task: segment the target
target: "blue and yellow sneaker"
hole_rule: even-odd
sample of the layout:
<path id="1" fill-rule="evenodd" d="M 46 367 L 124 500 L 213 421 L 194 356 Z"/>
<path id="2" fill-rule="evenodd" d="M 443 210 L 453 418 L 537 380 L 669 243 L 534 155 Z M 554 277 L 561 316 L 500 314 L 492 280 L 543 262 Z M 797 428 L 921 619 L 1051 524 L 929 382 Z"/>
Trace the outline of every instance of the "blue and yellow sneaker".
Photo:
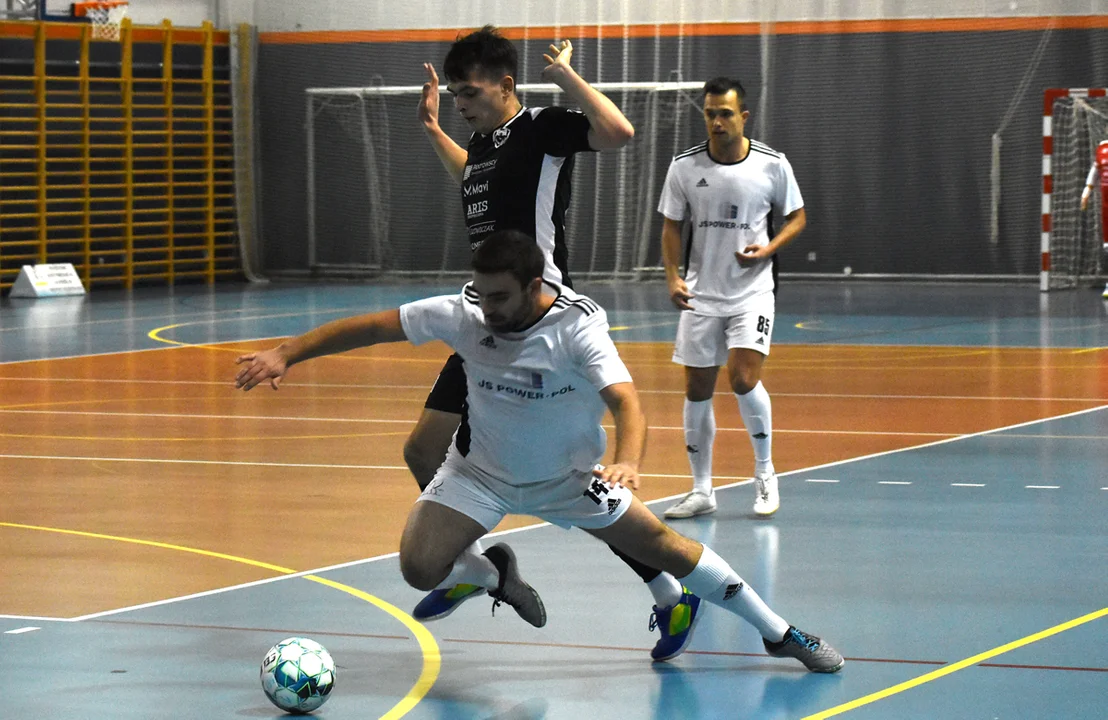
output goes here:
<path id="1" fill-rule="evenodd" d="M 448 589 L 437 589 L 432 591 L 422 600 L 418 603 L 412 613 L 412 617 L 422 622 L 427 622 L 440 619 L 449 615 L 466 600 L 485 594 L 486 589 L 480 586 L 468 584 L 460 584 Z"/>
<path id="2" fill-rule="evenodd" d="M 701 601 L 699 597 L 688 592 L 687 588 L 682 588 L 683 593 L 677 604 L 668 608 L 660 608 L 654 606 L 649 625 L 651 632 L 656 628 L 661 632 L 661 637 L 652 650 L 651 655 L 654 661 L 667 661 L 683 653 L 691 640 L 693 631 L 698 618 L 698 612 Z"/>

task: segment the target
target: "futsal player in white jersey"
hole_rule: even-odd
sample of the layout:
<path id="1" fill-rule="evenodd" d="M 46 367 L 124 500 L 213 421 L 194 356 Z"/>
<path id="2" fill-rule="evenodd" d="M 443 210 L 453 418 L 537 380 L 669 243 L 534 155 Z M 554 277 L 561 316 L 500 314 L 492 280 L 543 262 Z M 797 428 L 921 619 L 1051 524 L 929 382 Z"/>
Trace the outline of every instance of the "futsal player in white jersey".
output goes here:
<path id="1" fill-rule="evenodd" d="M 639 485 L 638 467 L 645 447 L 646 424 L 632 379 L 609 336 L 606 313 L 591 300 L 543 278 L 543 255 L 533 238 L 512 229 L 491 234 L 473 255 L 474 278 L 459 295 L 428 298 L 385 311 L 334 321 L 267 351 L 240 356 L 236 385 L 246 391 L 267 380 L 275 389 L 292 365 L 314 357 L 386 342 L 443 340 L 464 358 L 467 370 L 469 408 L 442 465 L 411 510 L 400 544 L 400 568 L 407 583 L 423 591 L 466 583 L 486 588 L 495 601 L 510 604 L 523 619 L 539 628 L 547 622 L 539 594 L 520 577 L 514 553 L 503 544 L 494 545 L 478 555 L 471 546 L 508 514 L 533 515 L 565 528 L 578 527 L 635 558 L 671 573 L 700 597 L 742 617 L 759 630 L 769 655 L 799 659 L 812 672 L 837 672 L 845 661 L 827 642 L 796 629 L 771 610 L 725 561 L 710 549 L 664 526 L 630 491 Z M 611 464 L 599 467 L 607 443 L 601 420 L 607 408 L 614 418 L 616 443 Z"/>
<path id="2" fill-rule="evenodd" d="M 569 40 L 550 46 L 542 78 L 562 88 L 566 105 L 580 107 L 580 112 L 561 107 L 524 107 L 515 91 L 519 69 L 517 48 L 494 27 L 487 26 L 456 39 L 442 63 L 448 90 L 454 97 L 454 108 L 474 131 L 463 149 L 439 125 L 439 77 L 429 63 L 418 115 L 432 147 L 459 188 L 470 247 L 474 250 L 491 232 L 515 229 L 535 238 L 545 258 L 544 277 L 561 286 L 571 287 L 565 220 L 571 197 L 571 180 L 575 157 L 582 152 L 619 149 L 635 134 L 631 124 L 611 100 L 590 86 L 571 66 L 573 47 Z M 457 353 L 448 359 L 427 399 L 423 411 L 404 448 L 404 458 L 421 490 L 431 482 L 465 413 L 467 383 L 462 359 Z M 649 627 L 661 634 L 651 653 L 655 659 L 667 659 L 680 654 L 689 641 L 699 604 L 674 578 L 611 548 L 644 582 L 655 600 Z M 465 585 L 431 591 L 412 611 L 412 617 L 426 623 L 448 616 L 467 600 L 485 594 L 481 588 Z"/>
<path id="3" fill-rule="evenodd" d="M 673 361 L 685 367 L 686 397 L 684 408 L 685 440 L 693 475 L 693 491 L 664 512 L 667 518 L 686 518 L 713 512 L 717 507 L 712 484 L 712 454 L 716 427 L 712 399 L 719 368 L 726 363 L 730 382 L 753 447 L 755 462 L 755 514 L 769 517 L 779 508 L 778 484 L 772 460 L 772 418 L 770 397 L 761 382 L 762 366 L 769 352 L 775 315 L 776 253 L 802 231 L 806 223 L 803 199 L 786 156 L 743 134 L 749 114 L 744 102 L 745 92 L 738 80 L 719 76 L 705 83 L 703 110 L 708 140 L 675 156 L 670 165 L 658 208 L 663 215 L 662 247 L 669 294 L 680 313 Z M 679 272 L 683 220 L 692 228 L 683 279 Z M 786 219 L 778 232 L 772 227 L 775 213 Z"/>

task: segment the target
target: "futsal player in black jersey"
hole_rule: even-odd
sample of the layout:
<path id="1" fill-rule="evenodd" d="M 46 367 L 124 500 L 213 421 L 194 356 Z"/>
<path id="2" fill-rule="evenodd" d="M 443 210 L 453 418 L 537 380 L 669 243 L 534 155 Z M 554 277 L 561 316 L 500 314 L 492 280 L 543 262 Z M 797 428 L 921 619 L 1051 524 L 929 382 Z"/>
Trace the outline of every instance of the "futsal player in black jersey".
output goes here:
<path id="1" fill-rule="evenodd" d="M 615 104 L 580 77 L 570 65 L 573 49 L 568 39 L 549 47 L 542 79 L 562 89 L 574 111 L 563 107 L 525 108 L 516 94 L 518 58 L 515 46 L 490 25 L 455 40 L 444 61 L 444 72 L 456 110 L 474 131 L 464 149 L 444 132 L 439 123 L 439 78 L 432 64 L 425 64 L 427 77 L 417 115 L 439 159 L 459 186 L 471 250 L 495 230 L 519 230 L 535 238 L 544 255 L 543 278 L 570 287 L 564 220 L 571 194 L 570 181 L 575 153 L 619 149 L 634 137 L 634 128 Z M 465 368 L 460 356 L 450 356 L 430 393 L 421 416 L 404 449 L 405 461 L 422 489 L 430 483 L 443 462 L 455 433 L 467 433 Z M 644 565 L 612 548 L 647 584 L 656 601 L 650 627 L 658 626 L 662 636 L 651 653 L 655 660 L 668 660 L 686 649 L 697 617 L 700 599 L 689 593 L 670 575 Z M 449 589 L 432 591 L 413 611 L 413 616 L 425 622 L 447 616 L 465 600 L 485 593 L 482 587 L 459 585 Z"/>

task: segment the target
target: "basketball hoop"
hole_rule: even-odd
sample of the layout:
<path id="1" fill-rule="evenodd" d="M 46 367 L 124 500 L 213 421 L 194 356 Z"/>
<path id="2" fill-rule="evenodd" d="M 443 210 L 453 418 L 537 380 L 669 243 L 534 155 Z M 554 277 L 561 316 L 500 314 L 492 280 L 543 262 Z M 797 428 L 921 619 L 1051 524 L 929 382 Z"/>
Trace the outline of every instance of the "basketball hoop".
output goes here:
<path id="1" fill-rule="evenodd" d="M 129 5 L 128 0 L 102 0 L 98 1 L 73 3 L 72 9 L 74 17 L 87 17 L 92 27 L 91 34 L 92 39 L 98 39 L 116 41 L 120 39 L 121 23 L 128 13 Z"/>

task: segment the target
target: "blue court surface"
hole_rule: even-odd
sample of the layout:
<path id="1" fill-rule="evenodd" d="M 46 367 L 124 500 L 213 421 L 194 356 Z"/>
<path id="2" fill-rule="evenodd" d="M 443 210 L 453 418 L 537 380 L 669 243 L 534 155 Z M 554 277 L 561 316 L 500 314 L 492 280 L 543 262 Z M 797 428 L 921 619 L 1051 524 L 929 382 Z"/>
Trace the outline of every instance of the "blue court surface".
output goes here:
<path id="1" fill-rule="evenodd" d="M 778 301 L 774 349 L 791 345 L 1040 350 L 1080 359 L 1093 378 L 1078 387 L 1044 387 L 1078 408 L 915 441 L 900 449 L 869 453 L 781 473 L 782 509 L 768 521 L 753 518 L 750 482 L 717 483 L 719 512 L 673 526 L 712 547 L 781 615 L 802 629 L 827 637 L 848 659 L 842 672 L 825 677 L 765 654 L 755 629 L 707 604 L 688 652 L 668 664 L 650 663 L 650 593 L 605 546 L 580 532 L 542 525 L 505 532 L 527 579 L 543 596 L 550 622 L 541 631 L 523 623 L 506 605 L 492 614 L 487 598 L 470 601 L 448 618 L 422 627 L 406 615 L 423 594 L 404 585 L 395 554 L 232 586 L 190 596 L 73 617 L 0 615 L 0 719 L 279 718 L 258 687 L 258 666 L 267 647 L 285 636 L 306 635 L 324 644 L 339 663 L 337 689 L 318 717 L 477 720 L 667 720 L 711 718 L 1026 719 L 1104 720 L 1108 715 L 1108 306 L 1091 290 L 1040 295 L 1032 286 L 796 282 L 785 285 Z M 447 285 L 286 285 L 96 293 L 87 299 L 0 302 L 0 373 L 24 362 L 139 350 L 147 368 L 178 347 L 286 336 L 331 319 L 458 289 Z M 671 342 L 677 324 L 659 283 L 633 286 L 594 285 L 581 288 L 607 308 L 617 343 Z M 313 541 L 309 517 L 303 527 L 273 527 L 273 544 Z M 16 548 L 12 517 L 0 506 L 0 539 Z M 166 552 L 148 572 L 174 574 L 177 555 Z M 789 424 L 818 433 L 820 418 L 793 417 Z M 872 420 L 857 414 L 842 422 L 879 431 Z M 78 584 L 44 588 L 42 592 L 81 595 Z M 19 416 L 0 414 L 6 433 L 13 434 Z M 717 468 L 717 476 L 744 476 L 747 468 Z M 716 442 L 748 443 L 744 435 L 719 435 Z M 680 379 L 678 366 L 658 366 L 659 371 Z M 666 399 L 680 418 L 680 393 Z M 650 503 L 659 514 L 674 498 Z M 1002 399 L 1006 387 L 981 388 Z M 20 455 L 13 439 L 3 456 Z"/>

